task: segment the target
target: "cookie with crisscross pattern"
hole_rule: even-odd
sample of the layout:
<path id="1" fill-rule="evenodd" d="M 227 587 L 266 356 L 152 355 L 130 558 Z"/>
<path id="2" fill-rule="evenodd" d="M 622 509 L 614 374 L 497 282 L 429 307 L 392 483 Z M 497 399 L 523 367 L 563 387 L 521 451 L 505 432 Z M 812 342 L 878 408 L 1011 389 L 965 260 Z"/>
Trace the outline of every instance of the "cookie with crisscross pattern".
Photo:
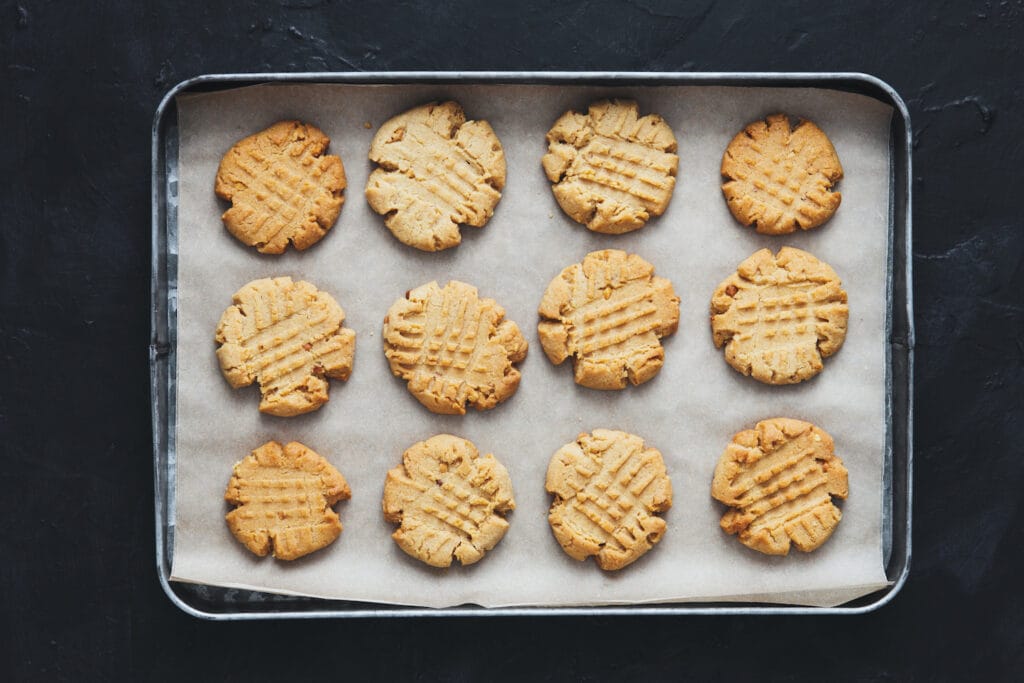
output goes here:
<path id="1" fill-rule="evenodd" d="M 347 380 L 351 372 L 354 358 L 355 331 L 343 327 L 345 312 L 329 294 L 304 281 L 293 281 L 289 276 L 251 281 L 235 293 L 232 306 L 225 310 L 216 331 L 217 355 L 224 378 L 236 389 L 258 381 L 262 397 L 259 408 L 261 412 L 281 416 L 291 416 L 316 410 L 328 401 L 328 378 Z"/>
<path id="2" fill-rule="evenodd" d="M 456 559 L 464 566 L 477 562 L 501 540 L 509 526 L 504 516 L 515 508 L 510 477 L 504 466 L 491 454 L 481 456 L 472 442 L 447 434 L 441 434 L 415 444 L 405 451 L 402 464 L 387 473 L 382 507 L 387 521 L 401 525 L 392 536 L 404 552 L 432 566 L 447 567 Z"/>
<path id="3" fill-rule="evenodd" d="M 679 319 L 679 301 L 669 280 L 654 276 L 654 267 L 640 256 L 619 250 L 603 250 L 589 253 L 582 262 L 567 267 L 549 284 L 538 309 L 540 317 L 538 332 L 543 349 L 550 360 L 557 365 L 574 356 L 574 374 L 576 383 L 590 388 L 610 390 L 643 383 L 654 377 L 663 365 L 664 351 L 660 339 L 676 332 Z"/>
<path id="4" fill-rule="evenodd" d="M 304 250 L 319 241 L 336 222 L 343 204 L 346 176 L 340 157 L 325 153 L 330 141 L 327 135 L 314 126 L 298 121 L 282 121 L 235 144 L 222 158 L 216 177 L 215 190 L 218 197 L 233 202 L 221 218 L 229 232 L 239 240 L 263 253 L 278 254 L 284 252 L 289 242 L 298 250 Z"/>
<path id="5" fill-rule="evenodd" d="M 818 548 L 832 535 L 842 516 L 832 497 L 844 499 L 848 496 L 848 473 L 842 461 L 834 452 L 834 442 L 826 432 L 813 424 L 788 418 L 775 418 L 759 422 L 754 429 L 741 431 L 734 436 L 716 466 L 711 492 L 713 497 L 732 508 L 721 518 L 721 526 L 728 534 L 736 534 L 744 545 L 766 554 L 787 555 L 792 544 L 805 553 Z"/>
<path id="6" fill-rule="evenodd" d="M 479 410 L 490 409 L 511 396 L 518 387 L 521 372 L 513 365 L 525 359 L 528 344 L 515 322 L 505 319 L 505 310 L 492 299 L 480 297 L 476 287 L 454 280 L 441 287 L 434 281 L 412 290 L 392 305 L 385 318 L 383 332 L 385 353 L 393 374 L 407 381 L 408 390 L 425 406 L 433 412 L 447 414 L 465 414 L 467 403 Z"/>
<path id="7" fill-rule="evenodd" d="M 553 455 L 547 471 L 546 490 L 555 496 L 549 512 L 549 523 L 557 540 L 567 554 L 580 561 L 592 555 L 603 570 L 617 570 L 635 561 L 659 542 L 668 525 L 660 515 L 672 506 L 672 486 L 661 453 L 645 444 L 641 437 L 620 431 L 597 429 L 591 434 L 580 434 L 575 442 L 565 445 Z"/>
<path id="8" fill-rule="evenodd" d="M 806 230 L 819 226 L 830 219 L 841 203 L 841 194 L 832 187 L 843 175 L 843 170 L 833 145 L 824 132 L 812 122 L 802 119 L 792 128 L 788 115 L 776 114 L 750 124 L 733 138 L 726 150 L 721 163 L 722 187 L 729 208 L 736 219 L 745 225 L 754 225 L 757 232 L 776 235 L 794 232 L 798 228 Z"/>
<path id="9" fill-rule="evenodd" d="M 711 326 L 716 347 L 725 347 L 725 359 L 735 370 L 768 384 L 794 384 L 813 377 L 823 370 L 823 358 L 836 353 L 845 341 L 849 313 L 846 293 L 837 274 L 830 266 L 804 251 L 784 246 L 775 256 L 767 249 L 760 250 L 741 263 L 736 272 L 720 284 L 713 294 L 711 305 Z"/>
<path id="10" fill-rule="evenodd" d="M 569 110 L 557 120 L 547 134 L 548 152 L 541 161 L 557 202 L 567 215 L 597 233 L 619 234 L 642 228 L 651 217 L 659 216 L 666 210 L 673 193 L 678 165 L 677 142 L 670 126 L 656 113 L 640 117 L 637 103 L 630 100 L 603 100 L 592 104 L 586 114 Z"/>
<path id="11" fill-rule="evenodd" d="M 282 447 L 278 442 L 271 441 L 256 449 L 247 457 L 235 465 L 224 499 L 235 507 L 225 517 L 231 533 L 252 552 L 261 557 L 271 552 L 276 559 L 293 560 L 318 550 L 334 542 L 343 530 L 340 518 L 331 506 L 352 496 L 344 476 L 324 458 L 301 443 L 292 442 Z"/>
<path id="12" fill-rule="evenodd" d="M 374 211 L 385 216 L 385 224 L 400 242 L 424 251 L 437 251 L 456 246 L 461 242 L 460 225 L 483 227 L 493 214 L 505 184 L 506 166 L 502 144 L 487 121 L 468 121 L 462 108 L 457 102 L 447 101 L 419 106 L 394 117 L 383 124 L 370 144 L 369 159 L 380 166 L 369 175 L 365 192 L 368 203 Z"/>

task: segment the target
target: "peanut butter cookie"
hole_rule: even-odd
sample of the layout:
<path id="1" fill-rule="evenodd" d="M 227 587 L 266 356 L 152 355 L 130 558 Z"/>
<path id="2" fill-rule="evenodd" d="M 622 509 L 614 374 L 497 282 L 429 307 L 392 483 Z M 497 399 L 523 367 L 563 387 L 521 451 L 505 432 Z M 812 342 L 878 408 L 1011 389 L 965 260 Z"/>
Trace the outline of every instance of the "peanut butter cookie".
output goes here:
<path id="1" fill-rule="evenodd" d="M 383 332 L 385 353 L 393 373 L 408 382 L 408 389 L 422 404 L 435 413 L 465 414 L 467 403 L 479 410 L 492 408 L 512 395 L 518 387 L 521 373 L 512 365 L 525 359 L 528 344 L 516 324 L 506 319 L 504 310 L 492 299 L 479 297 L 476 287 L 457 281 L 451 281 L 442 288 L 434 281 L 412 290 L 392 305 L 385 318 Z"/>
<path id="2" fill-rule="evenodd" d="M 791 233 L 798 228 L 806 230 L 819 226 L 830 219 L 841 203 L 841 194 L 832 187 L 843 175 L 842 166 L 831 142 L 824 132 L 813 123 L 802 119 L 792 129 L 788 115 L 776 114 L 750 124 L 733 138 L 722 157 L 721 174 L 725 180 L 722 189 L 733 216 L 744 225 L 754 225 L 757 232 L 774 235 Z"/>
<path id="3" fill-rule="evenodd" d="M 813 377 L 823 369 L 822 359 L 835 353 L 842 345 L 846 335 L 848 316 L 847 295 L 833 269 L 807 252 L 785 246 L 774 257 L 768 249 L 760 250 L 741 263 L 736 272 L 718 286 L 711 300 L 711 326 L 716 347 L 725 346 L 725 360 L 739 372 L 769 384 L 794 384 Z"/>
<path id="4" fill-rule="evenodd" d="M 589 253 L 581 263 L 569 266 L 549 284 L 539 307 L 540 322 L 537 330 L 545 353 L 556 366 L 573 355 L 575 380 L 580 385 L 596 389 L 623 389 L 629 382 L 636 385 L 650 380 L 663 366 L 664 354 L 660 339 L 676 332 L 679 319 L 679 301 L 668 279 L 654 276 L 654 267 L 639 256 L 618 250 L 604 250 Z"/>
<path id="5" fill-rule="evenodd" d="M 580 434 L 576 441 L 562 447 L 552 456 L 547 473 L 546 490 L 555 496 L 549 514 L 549 523 L 556 538 L 566 553 L 578 561 L 594 555 L 598 565 L 605 570 L 618 570 L 635 561 L 659 542 L 666 529 L 666 521 L 657 514 L 665 512 L 672 506 L 672 487 L 661 453 L 645 444 L 639 436 L 619 431 L 597 429 L 591 434 Z"/>
<path id="6" fill-rule="evenodd" d="M 754 429 L 741 431 L 735 435 L 716 466 L 711 491 L 712 497 L 732 507 L 721 519 L 721 528 L 730 534 L 736 534 L 743 544 L 767 555 L 787 555 L 792 544 L 805 553 L 818 548 L 831 536 L 843 515 L 832 501 L 833 495 L 844 500 L 848 494 L 848 473 L 840 458 L 834 454 L 834 442 L 826 432 L 807 422 L 784 418 L 775 418 L 759 422 Z"/>
<path id="7" fill-rule="evenodd" d="M 276 559 L 293 560 L 325 547 L 335 541 L 343 530 L 340 518 L 331 506 L 351 496 L 349 486 L 343 476 L 321 456 L 301 443 L 291 442 L 283 447 L 275 441 L 270 441 L 255 450 L 235 466 L 224 499 L 235 507 L 225 517 L 231 533 L 254 554 L 262 557 L 271 552 Z"/>
<path id="8" fill-rule="evenodd" d="M 222 216 L 223 223 L 233 236 L 262 253 L 277 254 L 283 253 L 290 241 L 297 250 L 304 250 L 318 242 L 335 223 L 341 210 L 346 180 L 343 164 L 339 156 L 324 154 L 331 140 L 315 126 L 296 121 L 282 121 L 235 144 L 223 157 L 216 176 L 215 191 L 218 197 L 232 202 L 232 206 Z"/>
<path id="9" fill-rule="evenodd" d="M 402 464 L 388 472 L 384 488 L 383 509 L 386 520 L 401 526 L 391 535 L 404 552 L 432 566 L 449 567 L 454 559 L 465 565 L 477 562 L 501 540 L 510 525 L 503 516 L 515 507 L 511 482 L 506 468 L 491 454 L 482 456 L 470 441 L 445 433 L 415 444 L 405 451 Z"/>
<path id="10" fill-rule="evenodd" d="M 591 105 L 587 114 L 568 111 L 559 118 L 546 135 L 549 152 L 543 158 L 542 163 L 556 200 L 567 215 L 597 233 L 619 234 L 642 228 L 652 216 L 660 216 L 666 209 L 673 193 L 678 166 L 677 143 L 670 127 L 657 113 L 639 117 L 637 102 L 628 100 L 603 100 Z"/>
<path id="11" fill-rule="evenodd" d="M 261 396 L 260 411 L 279 416 L 292 416 L 316 410 L 328 400 L 328 378 L 347 380 L 352 370 L 356 333 L 342 326 L 345 316 L 344 311 L 330 295 L 303 281 L 293 282 L 289 276 L 251 281 L 235 293 L 232 306 L 225 310 L 216 331 L 217 355 L 223 375 L 234 389 L 259 382 Z"/>
<path id="12" fill-rule="evenodd" d="M 372 141 L 368 158 L 379 165 L 369 176 L 365 192 L 368 203 L 375 212 L 386 216 L 385 224 L 400 242 L 424 251 L 438 251 L 458 245 L 461 241 L 460 224 L 483 227 L 493 214 L 505 183 L 506 169 L 504 153 L 500 142 L 487 121 L 468 121 L 462 108 L 456 101 L 423 105 L 402 113 L 383 124 Z"/>

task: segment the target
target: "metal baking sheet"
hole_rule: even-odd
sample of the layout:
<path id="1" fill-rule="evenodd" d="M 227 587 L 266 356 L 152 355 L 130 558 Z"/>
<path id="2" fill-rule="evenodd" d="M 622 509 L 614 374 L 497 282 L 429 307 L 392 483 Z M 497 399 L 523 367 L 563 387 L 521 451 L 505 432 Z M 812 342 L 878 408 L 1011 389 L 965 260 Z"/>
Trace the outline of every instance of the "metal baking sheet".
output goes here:
<path id="1" fill-rule="evenodd" d="M 154 122 L 153 155 L 153 335 L 151 347 L 158 571 L 166 593 L 185 611 L 208 618 L 312 617 L 317 616 L 441 615 L 761 613 L 856 613 L 876 608 L 893 597 L 905 581 L 910 556 L 911 366 L 913 342 L 909 269 L 910 221 L 910 177 L 909 126 L 905 106 L 893 90 L 873 77 L 856 74 L 787 74 L 423 73 L 361 74 L 251 74 L 205 76 L 177 85 L 161 103 Z M 435 610 L 272 595 L 250 591 L 169 582 L 170 558 L 174 528 L 174 397 L 176 316 L 177 138 L 175 96 L 183 93 L 223 89 L 270 82 L 372 84 L 552 84 L 602 86 L 712 85 L 773 87 L 821 87 L 867 95 L 894 107 L 890 154 L 888 291 L 887 428 L 884 464 L 884 547 L 889 588 L 835 608 L 786 607 L 777 605 L 692 603 L 603 607 L 544 607 L 484 609 L 470 606 Z"/>

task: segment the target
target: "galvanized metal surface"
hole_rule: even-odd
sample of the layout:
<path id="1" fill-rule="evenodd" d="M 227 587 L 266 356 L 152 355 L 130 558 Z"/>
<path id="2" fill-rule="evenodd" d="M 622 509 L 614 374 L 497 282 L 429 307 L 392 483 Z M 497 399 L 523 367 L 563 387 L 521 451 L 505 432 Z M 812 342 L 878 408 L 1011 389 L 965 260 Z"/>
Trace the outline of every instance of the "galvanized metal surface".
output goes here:
<path id="1" fill-rule="evenodd" d="M 892 87 L 871 75 L 851 73 L 499 72 L 444 72 L 212 74 L 186 80 L 170 90 L 157 108 L 152 130 L 152 226 L 150 374 L 153 437 L 157 572 L 166 595 L 182 610 L 196 617 L 215 620 L 422 616 L 681 615 L 700 614 L 859 614 L 875 610 L 892 600 L 908 578 L 911 557 L 913 329 L 911 254 L 911 128 L 907 107 Z M 883 480 L 883 548 L 890 587 L 841 606 L 829 608 L 733 603 L 687 603 L 602 607 L 447 608 L 438 610 L 275 595 L 251 591 L 171 582 L 169 578 L 174 536 L 175 406 L 177 299 L 177 139 L 175 97 L 183 93 L 216 90 L 270 82 L 365 84 L 453 83 L 647 86 L 714 85 L 770 87 L 819 87 L 861 93 L 894 107 L 890 144 L 891 155 L 887 333 L 889 341 L 887 370 L 887 433 Z"/>

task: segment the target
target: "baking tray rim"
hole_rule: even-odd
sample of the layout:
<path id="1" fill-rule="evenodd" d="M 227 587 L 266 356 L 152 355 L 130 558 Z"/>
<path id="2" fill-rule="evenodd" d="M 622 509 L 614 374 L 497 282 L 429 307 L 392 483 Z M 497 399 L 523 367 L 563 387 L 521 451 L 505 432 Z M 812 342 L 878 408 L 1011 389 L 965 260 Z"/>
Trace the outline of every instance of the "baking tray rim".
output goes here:
<path id="1" fill-rule="evenodd" d="M 914 332 L 911 248 L 912 240 L 912 132 L 908 107 L 894 88 L 876 76 L 859 72 L 662 72 L 594 71 L 363 71 L 359 72 L 269 72 L 204 74 L 183 80 L 170 89 L 157 106 L 153 121 L 151 145 L 151 292 L 150 386 L 153 439 L 156 567 L 160 586 L 172 603 L 190 616 L 210 620 L 235 620 L 309 618 L 536 616 L 645 615 L 780 615 L 865 614 L 885 606 L 894 599 L 908 580 L 912 554 L 913 438 L 913 372 Z M 890 557 L 889 562 L 898 561 L 898 573 L 888 587 L 875 592 L 878 597 L 865 605 L 817 607 L 751 603 L 672 603 L 569 607 L 541 606 L 498 608 L 462 606 L 441 609 L 393 606 L 381 609 L 374 604 L 348 609 L 277 610 L 243 611 L 208 612 L 188 602 L 171 586 L 167 550 L 166 479 L 161 471 L 167 435 L 160 429 L 170 401 L 159 392 L 161 372 L 167 373 L 174 350 L 167 342 L 170 291 L 162 292 L 167 286 L 166 218 L 167 178 L 162 167 L 165 120 L 178 95 L 202 85 L 231 87 L 274 82 L 396 85 L 417 83 L 619 85 L 647 86 L 660 85 L 716 85 L 738 87 L 833 87 L 855 85 L 878 91 L 863 93 L 891 105 L 895 112 L 890 152 L 905 164 L 891 169 L 891 196 L 900 207 L 891 206 L 889 265 L 887 272 L 888 303 L 887 424 L 886 455 L 894 477 L 896 470 L 893 430 L 902 409 L 903 448 L 900 466 L 905 492 L 900 524 L 893 524 L 892 534 L 902 533 L 903 549 L 898 557 Z M 897 387 L 892 377 L 894 348 L 901 354 L 903 380 Z M 901 315 L 902 337 L 894 337 L 893 318 Z M 892 406 L 893 391 L 901 390 L 901 406 Z M 901 242 L 896 243 L 895 227 L 898 221 L 902 226 Z M 893 272 L 897 257 L 901 258 L 902 272 Z M 894 287 L 903 294 L 903 301 L 894 301 Z"/>

